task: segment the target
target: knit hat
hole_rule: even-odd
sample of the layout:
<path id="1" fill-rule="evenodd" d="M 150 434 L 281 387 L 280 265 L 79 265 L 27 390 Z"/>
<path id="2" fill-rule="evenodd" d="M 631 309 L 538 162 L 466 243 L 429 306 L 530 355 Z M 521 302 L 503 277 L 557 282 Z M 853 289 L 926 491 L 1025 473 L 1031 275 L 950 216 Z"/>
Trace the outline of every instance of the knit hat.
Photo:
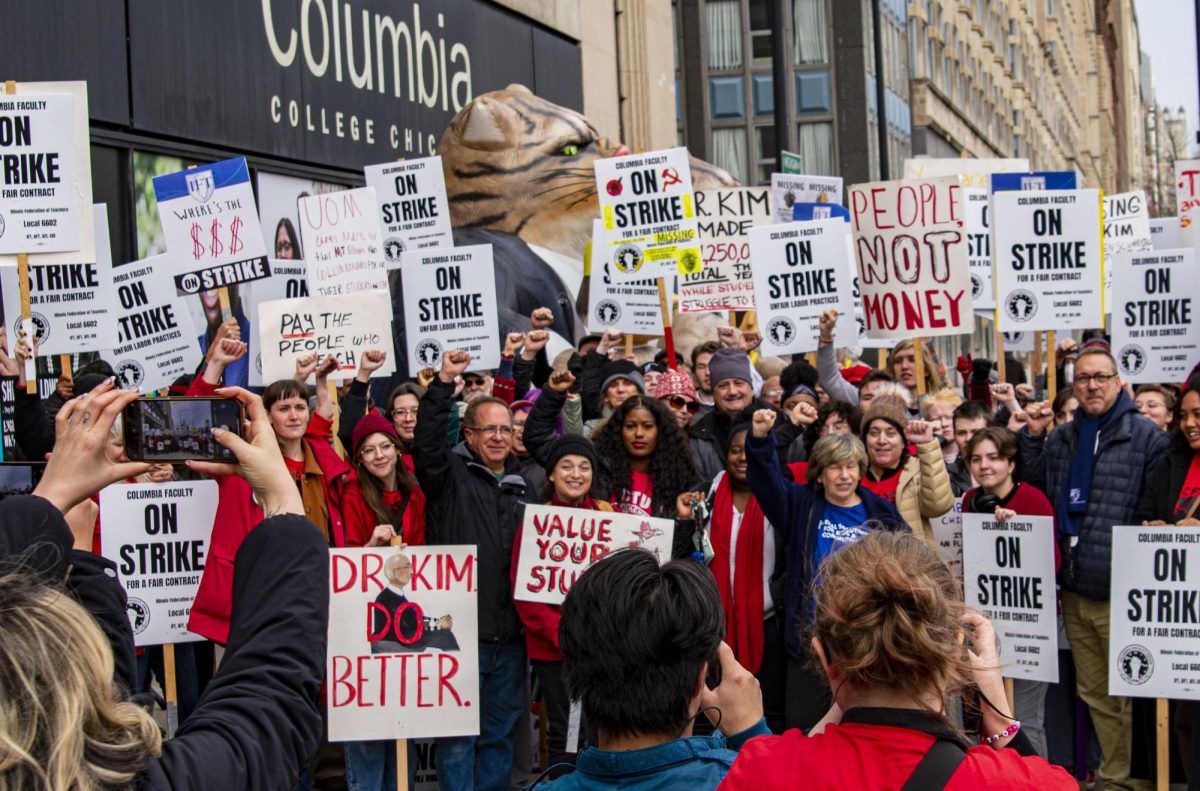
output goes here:
<path id="1" fill-rule="evenodd" d="M 889 395 L 883 395 L 872 400 L 861 423 L 862 438 L 865 440 L 871 424 L 874 420 L 881 419 L 889 423 L 903 435 L 906 429 L 909 418 L 908 408 L 901 397 Z"/>
<path id="2" fill-rule="evenodd" d="M 628 360 L 622 359 L 609 361 L 603 368 L 604 378 L 600 391 L 602 396 L 613 382 L 619 379 L 624 379 L 634 384 L 640 393 L 645 394 L 645 382 L 638 365 Z"/>
<path id="3" fill-rule="evenodd" d="M 751 363 L 748 355 L 743 351 L 730 347 L 725 347 L 718 350 L 709 360 L 709 366 L 710 382 L 713 387 L 725 379 L 739 379 L 753 385 Z"/>
<path id="4" fill-rule="evenodd" d="M 870 373 L 874 370 L 869 366 L 861 364 L 855 365 L 840 369 L 840 374 L 848 383 L 857 385 Z"/>
<path id="5" fill-rule="evenodd" d="M 109 379 L 109 376 L 104 376 L 98 373 L 87 373 L 73 378 L 73 396 L 78 397 L 84 395 Z"/>
<path id="6" fill-rule="evenodd" d="M 677 370 L 668 370 L 662 374 L 655 386 L 654 397 L 659 400 L 675 396 L 684 396 L 693 400 L 697 400 L 694 384 L 690 376 Z"/>
<path id="7" fill-rule="evenodd" d="M 362 444 L 369 435 L 376 433 L 382 433 L 386 435 L 395 443 L 399 444 L 400 439 L 392 422 L 372 411 L 359 420 L 352 431 L 352 455 L 357 456 Z"/>
<path id="8" fill-rule="evenodd" d="M 549 447 L 545 469 L 548 473 L 553 470 L 559 460 L 568 455 L 576 455 L 586 457 L 594 468 L 598 465 L 594 444 L 584 436 L 569 434 L 564 434 L 553 440 Z"/>

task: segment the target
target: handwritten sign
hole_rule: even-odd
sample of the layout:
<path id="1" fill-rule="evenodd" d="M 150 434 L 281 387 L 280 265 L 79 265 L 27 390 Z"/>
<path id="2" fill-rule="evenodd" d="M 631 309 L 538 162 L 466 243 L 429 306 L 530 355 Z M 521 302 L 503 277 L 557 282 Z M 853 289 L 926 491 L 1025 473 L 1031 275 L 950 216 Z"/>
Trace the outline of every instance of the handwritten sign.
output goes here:
<path id="1" fill-rule="evenodd" d="M 387 263 L 385 259 L 375 190 L 370 187 L 305 197 L 299 200 L 300 227 L 308 273 L 309 290 L 315 296 L 333 296 L 387 288 Z"/>
<path id="2" fill-rule="evenodd" d="M 386 261 L 393 265 L 398 265 L 402 253 L 411 250 L 454 246 L 441 156 L 423 158 L 368 166 L 364 169 L 367 185 L 375 190 L 384 235 L 382 247 Z"/>
<path id="3" fill-rule="evenodd" d="M 964 188 L 978 188 L 987 189 L 989 176 L 994 173 L 1007 172 L 1027 172 L 1030 166 L 1028 159 L 1019 159 L 985 158 L 981 159 L 953 157 L 947 158 L 920 157 L 905 159 L 904 164 L 904 179 L 922 179 L 945 176 L 957 176 Z"/>
<path id="4" fill-rule="evenodd" d="M 937 543 L 942 557 L 956 577 L 961 581 L 963 577 L 962 503 L 960 499 L 955 501 L 954 507 L 943 515 L 930 520 L 934 539 Z"/>
<path id="5" fill-rule="evenodd" d="M 850 208 L 867 337 L 875 338 L 907 338 L 915 334 L 926 336 L 959 334 L 972 332 L 971 291 L 963 200 L 957 176 L 915 181 L 890 181 L 851 186 Z"/>
<path id="6" fill-rule="evenodd" d="M 403 548 L 334 549 L 330 551 L 331 590 L 326 682 L 325 681 L 330 741 L 399 739 L 478 735 L 480 713 L 478 647 L 478 565 L 474 546 L 421 546 Z"/>
<path id="7" fill-rule="evenodd" d="M 181 375 L 194 373 L 201 360 L 196 331 L 190 312 L 171 279 L 172 265 L 168 255 L 160 255 L 122 266 L 114 270 L 113 277 L 119 311 L 117 316 L 118 332 L 117 344 L 113 353 L 114 365 L 121 388 L 150 391 L 168 387 Z"/>
<path id="8" fill-rule="evenodd" d="M 612 552 L 628 548 L 642 548 L 653 552 L 662 564 L 670 559 L 674 524 L 671 520 L 591 510 L 527 504 L 521 531 L 519 556 L 514 589 L 514 600 L 561 604 L 571 586 L 590 565 Z"/>
<path id="9" fill-rule="evenodd" d="M 262 379 L 267 383 L 294 377 L 296 359 L 316 352 L 321 360 L 331 355 L 337 358 L 340 367 L 329 377 L 336 380 L 354 377 L 357 371 L 360 353 L 371 348 L 389 352 L 383 367 L 372 373 L 373 377 L 389 375 L 395 371 L 391 326 L 392 314 L 388 291 L 367 291 L 342 296 L 279 300 L 261 303 L 258 309 Z"/>
<path id="10" fill-rule="evenodd" d="M 1113 257 L 1115 303 L 1112 318 L 1112 347 L 1122 380 L 1132 383 L 1182 382 L 1200 357 L 1200 326 L 1194 313 L 1196 285 L 1200 280 L 1195 251 L 1189 247 L 1180 249 L 1135 253 L 1120 253 Z"/>
<path id="11" fill-rule="evenodd" d="M 839 177 L 813 176 L 779 173 L 773 173 L 771 179 L 772 205 L 775 211 L 775 223 L 791 222 L 793 218 L 793 205 L 799 202 L 842 204 L 843 179 Z"/>
<path id="12" fill-rule="evenodd" d="M 603 258 L 593 258 L 591 283 L 588 294 L 588 308 L 586 328 L 589 332 L 602 333 L 609 328 L 632 334 L 653 335 L 663 335 L 662 315 L 656 279 L 615 282 L 611 276 L 612 262 L 606 258 L 613 252 L 602 245 L 592 244 L 593 256 L 598 252 Z M 596 218 L 593 225 L 594 239 L 603 235 L 602 221 Z M 674 275 L 663 283 L 669 299 L 674 290 Z"/>
<path id="13" fill-rule="evenodd" d="M 491 244 L 417 251 L 404 254 L 401 267 L 408 358 L 417 369 L 440 366 L 443 352 L 460 348 L 472 356 L 472 369 L 493 369 L 500 365 L 500 348 L 493 252 Z"/>
<path id="14" fill-rule="evenodd" d="M 305 263 L 299 260 L 271 259 L 270 264 L 272 273 L 271 277 L 258 281 L 243 288 L 241 292 L 247 315 L 258 316 L 260 304 L 279 300 L 304 298 L 309 297 Z M 262 379 L 262 353 L 260 332 L 252 332 L 244 340 L 248 343 L 249 371 L 248 383 L 252 387 L 261 387 L 271 383 Z"/>
<path id="15" fill-rule="evenodd" d="M 683 276 L 680 286 L 680 311 L 686 313 L 711 312 L 754 309 L 754 289 L 748 237 L 749 229 L 755 226 L 769 224 L 772 220 L 770 193 L 766 188 L 740 188 L 736 189 L 699 191 L 695 193 L 696 207 L 704 266 L 701 271 Z"/>

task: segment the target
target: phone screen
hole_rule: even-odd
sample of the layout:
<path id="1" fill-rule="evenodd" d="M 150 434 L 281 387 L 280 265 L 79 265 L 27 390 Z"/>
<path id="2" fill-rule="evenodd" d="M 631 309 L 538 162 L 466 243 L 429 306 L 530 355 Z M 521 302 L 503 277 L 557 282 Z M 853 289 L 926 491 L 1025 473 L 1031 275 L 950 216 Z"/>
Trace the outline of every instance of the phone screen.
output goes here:
<path id="1" fill-rule="evenodd" d="M 240 433 L 240 405 L 236 400 L 219 398 L 148 398 L 133 402 L 125 412 L 126 455 L 133 460 L 152 462 L 174 462 L 194 460 L 236 461 L 232 452 L 217 443 L 211 434 L 214 427 Z"/>
<path id="2" fill-rule="evenodd" d="M 44 462 L 7 462 L 0 464 L 0 500 L 12 496 L 30 494 L 38 483 L 46 466 Z"/>

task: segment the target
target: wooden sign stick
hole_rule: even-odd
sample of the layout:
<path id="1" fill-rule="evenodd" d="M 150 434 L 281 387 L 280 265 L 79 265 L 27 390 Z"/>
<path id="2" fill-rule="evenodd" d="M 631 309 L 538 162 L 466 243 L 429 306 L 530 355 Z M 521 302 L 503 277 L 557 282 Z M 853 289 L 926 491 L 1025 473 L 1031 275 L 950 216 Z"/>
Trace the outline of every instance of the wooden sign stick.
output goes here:
<path id="1" fill-rule="evenodd" d="M 999 383 L 1004 384 L 1006 381 L 1006 366 L 1003 334 L 997 326 L 995 334 L 997 367 Z"/>
<path id="2" fill-rule="evenodd" d="M 918 399 L 926 393 L 925 361 L 923 351 L 924 344 L 920 337 L 918 336 L 913 338 L 913 343 L 917 391 Z"/>
<path id="3" fill-rule="evenodd" d="M 1052 402 L 1056 398 L 1057 388 L 1056 355 L 1056 344 L 1055 331 L 1046 331 L 1046 344 L 1047 366 L 1046 383 L 1046 399 Z"/>
<path id="4" fill-rule="evenodd" d="M 30 284 L 28 256 L 25 252 L 17 255 L 21 315 L 22 325 L 29 336 L 31 353 L 24 363 L 24 372 L 27 394 L 34 394 L 38 393 L 36 377 L 36 356 L 35 333 L 31 317 Z"/>
<path id="5" fill-rule="evenodd" d="M 671 321 L 671 299 L 666 290 L 664 278 L 658 277 L 656 281 L 663 326 L 668 367 L 672 370 L 677 370 L 673 332 Z"/>
<path id="6" fill-rule="evenodd" d="M 1041 332 L 1034 332 L 1033 337 L 1034 345 L 1032 355 L 1032 383 L 1034 390 L 1033 400 L 1041 400 L 1041 395 L 1042 390 L 1039 386 L 1038 380 L 1042 369 L 1042 353 L 1043 337 Z"/>
<path id="7" fill-rule="evenodd" d="M 61 376 L 68 378 L 73 378 L 71 354 L 60 354 L 60 362 Z"/>
<path id="8" fill-rule="evenodd" d="M 634 353 L 634 340 L 633 335 L 627 333 L 624 337 L 624 356 L 627 358 L 632 357 Z"/>
<path id="9" fill-rule="evenodd" d="M 396 787 L 397 791 L 408 791 L 409 787 L 408 782 L 408 762 L 407 739 L 398 739 L 396 742 Z"/>
<path id="10" fill-rule="evenodd" d="M 174 644 L 168 643 L 162 646 L 164 666 L 164 692 L 167 703 L 167 738 L 173 738 L 179 727 L 178 698 Z"/>
<path id="11" fill-rule="evenodd" d="M 1157 698 L 1156 703 L 1156 791 L 1168 791 L 1170 784 L 1170 744 L 1171 732 L 1169 720 L 1169 700 L 1164 698 Z"/>

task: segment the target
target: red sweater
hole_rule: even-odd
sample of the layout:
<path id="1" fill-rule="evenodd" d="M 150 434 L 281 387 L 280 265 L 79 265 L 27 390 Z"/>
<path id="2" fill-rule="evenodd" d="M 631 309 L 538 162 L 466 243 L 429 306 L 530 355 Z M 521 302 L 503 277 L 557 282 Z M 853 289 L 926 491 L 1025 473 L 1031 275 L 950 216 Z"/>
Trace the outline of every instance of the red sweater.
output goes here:
<path id="1" fill-rule="evenodd" d="M 933 736 L 904 727 L 857 724 L 828 725 L 823 734 L 809 737 L 796 728 L 781 735 L 757 737 L 744 744 L 719 790 L 773 791 L 802 787 L 811 791 L 856 791 L 869 788 L 873 791 L 893 791 L 900 790 L 934 741 Z M 1075 791 L 1078 786 L 1066 771 L 1038 757 L 1023 757 L 1014 750 L 977 746 L 972 748 L 945 788 L 949 791 Z"/>
<path id="2" fill-rule="evenodd" d="M 380 523 L 377 517 L 364 500 L 356 473 L 351 485 L 346 489 L 343 505 L 345 520 L 347 546 L 365 546 L 370 539 L 376 525 Z M 404 514 L 402 526 L 404 542 L 409 545 L 425 545 L 425 498 L 419 486 L 414 486 Z M 411 455 L 403 454 L 400 459 L 411 474 L 412 470 Z"/>
<path id="3" fill-rule="evenodd" d="M 1001 506 L 1014 512 L 1020 516 L 1032 516 L 1055 517 L 1054 508 L 1043 492 L 1032 484 L 1018 482 L 1006 500 L 1002 501 Z M 976 486 L 965 493 L 962 500 L 962 512 L 967 513 L 985 513 L 980 510 L 970 508 L 971 500 L 981 488 Z M 1060 553 L 1057 541 L 1054 541 L 1055 571 L 1059 570 L 1061 563 Z"/>

